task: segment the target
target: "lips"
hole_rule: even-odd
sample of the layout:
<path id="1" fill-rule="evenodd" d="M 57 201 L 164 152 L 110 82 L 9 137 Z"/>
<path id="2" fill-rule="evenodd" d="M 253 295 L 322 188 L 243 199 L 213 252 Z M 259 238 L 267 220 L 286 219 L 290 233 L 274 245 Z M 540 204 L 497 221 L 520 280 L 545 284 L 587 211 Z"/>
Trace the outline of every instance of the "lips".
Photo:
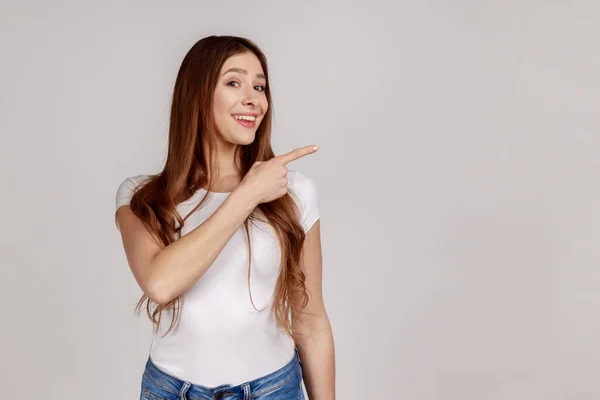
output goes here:
<path id="1" fill-rule="evenodd" d="M 238 119 L 236 119 L 232 117 L 237 123 L 244 127 L 248 128 L 252 128 L 255 126 L 256 122 L 257 121 L 250 121 Z"/>

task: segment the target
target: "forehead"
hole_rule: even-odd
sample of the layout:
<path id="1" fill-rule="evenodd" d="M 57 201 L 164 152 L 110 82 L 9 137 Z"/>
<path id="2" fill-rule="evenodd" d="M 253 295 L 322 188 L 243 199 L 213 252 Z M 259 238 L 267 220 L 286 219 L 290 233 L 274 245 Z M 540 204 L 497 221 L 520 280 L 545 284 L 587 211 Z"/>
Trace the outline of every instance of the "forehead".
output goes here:
<path id="1" fill-rule="evenodd" d="M 232 68 L 237 68 L 245 70 L 253 77 L 259 74 L 264 74 L 261 64 L 259 60 L 254 54 L 250 52 L 245 53 L 237 54 L 230 57 L 225 61 L 221 70 L 221 74 L 225 73 Z"/>

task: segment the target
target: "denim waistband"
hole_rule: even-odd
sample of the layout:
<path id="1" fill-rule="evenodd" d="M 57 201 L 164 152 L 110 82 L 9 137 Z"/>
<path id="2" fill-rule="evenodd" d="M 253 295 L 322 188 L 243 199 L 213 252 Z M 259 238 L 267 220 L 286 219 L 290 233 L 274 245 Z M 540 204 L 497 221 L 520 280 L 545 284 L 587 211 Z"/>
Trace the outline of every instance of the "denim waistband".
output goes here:
<path id="1" fill-rule="evenodd" d="M 228 384 L 224 384 L 214 387 L 208 387 L 188 382 L 175 377 L 164 371 L 155 365 L 149 356 L 145 368 L 144 375 L 156 385 L 166 391 L 184 398 L 213 399 L 219 399 L 223 396 L 227 395 L 231 396 L 235 395 L 243 399 L 250 399 L 250 394 L 254 397 L 272 391 L 285 384 L 301 372 L 301 364 L 298 353 L 298 349 L 294 347 L 294 356 L 285 366 L 274 372 L 251 381 L 234 386 Z"/>

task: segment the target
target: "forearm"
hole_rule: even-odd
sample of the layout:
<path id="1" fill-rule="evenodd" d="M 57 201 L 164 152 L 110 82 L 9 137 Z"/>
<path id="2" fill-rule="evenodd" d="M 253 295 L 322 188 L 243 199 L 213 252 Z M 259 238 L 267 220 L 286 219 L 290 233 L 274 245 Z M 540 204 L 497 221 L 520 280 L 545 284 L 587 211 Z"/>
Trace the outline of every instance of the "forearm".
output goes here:
<path id="1" fill-rule="evenodd" d="M 234 191 L 208 219 L 192 231 L 172 243 L 159 252 L 153 259 L 151 265 L 152 270 L 151 279 L 155 294 L 162 304 L 166 303 L 188 290 L 209 268 L 236 231 L 255 208 L 255 204 L 242 191 Z"/>
<path id="2" fill-rule="evenodd" d="M 328 320 L 327 323 L 310 335 L 306 335 L 301 339 L 295 339 L 295 343 L 302 363 L 303 376 L 308 396 L 310 400 L 335 400 L 335 365 L 334 344 L 332 330 Z"/>

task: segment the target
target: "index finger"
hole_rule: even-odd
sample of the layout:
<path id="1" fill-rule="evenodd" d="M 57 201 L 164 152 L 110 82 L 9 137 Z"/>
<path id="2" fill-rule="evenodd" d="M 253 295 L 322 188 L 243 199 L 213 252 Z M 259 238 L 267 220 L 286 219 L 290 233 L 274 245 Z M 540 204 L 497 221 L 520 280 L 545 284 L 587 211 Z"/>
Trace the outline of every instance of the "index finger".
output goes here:
<path id="1" fill-rule="evenodd" d="M 281 160 L 284 165 L 290 162 L 298 159 L 309 154 L 315 153 L 318 149 L 318 146 L 311 145 L 309 146 L 301 147 L 282 155 L 276 157 Z"/>

